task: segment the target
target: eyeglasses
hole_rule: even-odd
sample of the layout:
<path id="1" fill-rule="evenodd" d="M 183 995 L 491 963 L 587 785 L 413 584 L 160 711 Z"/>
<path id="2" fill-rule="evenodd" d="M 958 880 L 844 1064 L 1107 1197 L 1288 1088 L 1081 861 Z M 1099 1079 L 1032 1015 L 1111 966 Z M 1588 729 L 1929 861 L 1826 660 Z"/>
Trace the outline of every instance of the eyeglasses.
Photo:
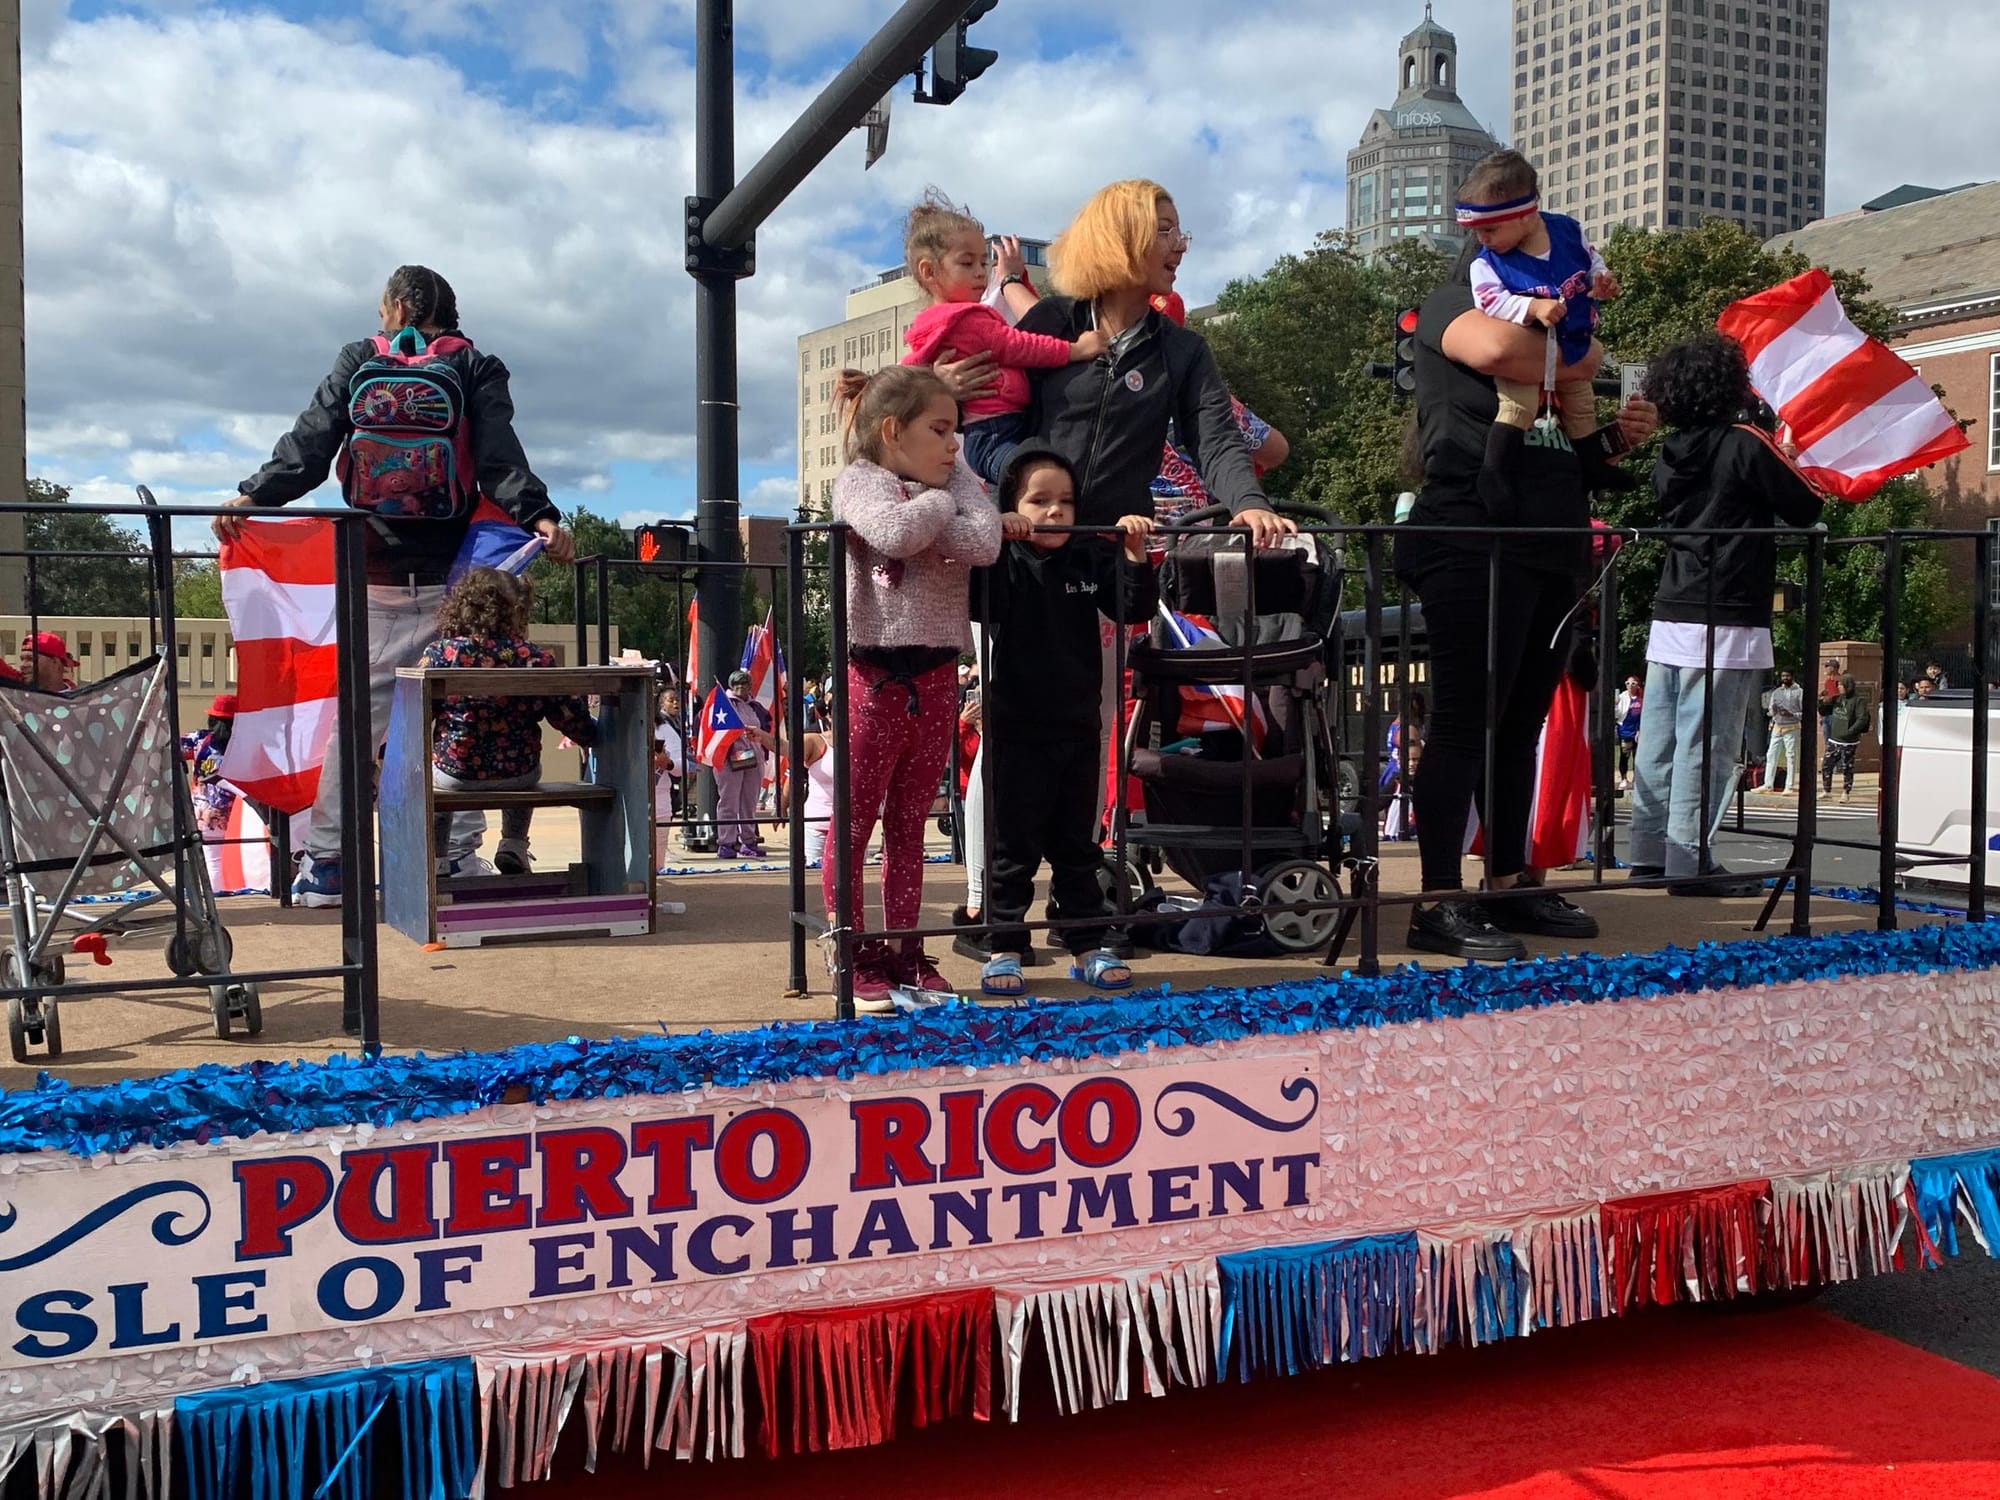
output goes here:
<path id="1" fill-rule="evenodd" d="M 1185 250 L 1192 244 L 1193 235 L 1183 230 L 1163 228 L 1157 231 L 1157 237 L 1166 241 L 1175 248 Z"/>

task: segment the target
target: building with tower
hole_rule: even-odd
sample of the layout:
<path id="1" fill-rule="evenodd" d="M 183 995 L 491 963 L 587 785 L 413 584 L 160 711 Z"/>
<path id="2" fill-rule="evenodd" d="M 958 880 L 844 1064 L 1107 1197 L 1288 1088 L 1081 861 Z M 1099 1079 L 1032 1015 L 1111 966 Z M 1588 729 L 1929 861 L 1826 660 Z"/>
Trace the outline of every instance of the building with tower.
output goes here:
<path id="1" fill-rule="evenodd" d="M 1541 169 L 1543 206 L 1574 216 L 1599 241 L 1618 223 L 1670 230 L 1717 218 L 1739 223 L 1764 239 L 1795 230 L 1824 214 L 1828 0 L 1512 0 L 1512 129 L 1515 146 Z"/>
<path id="2" fill-rule="evenodd" d="M 1477 161 L 1497 147 L 1457 94 L 1458 52 L 1455 35 L 1437 23 L 1427 3 L 1423 22 L 1401 40 L 1398 61 L 1398 92 L 1391 106 L 1374 111 L 1357 146 L 1347 155 L 1347 228 L 1364 254 L 1378 252 L 1395 239 L 1417 237 L 1449 250 L 1461 243 L 1453 212 L 1457 188 Z"/>

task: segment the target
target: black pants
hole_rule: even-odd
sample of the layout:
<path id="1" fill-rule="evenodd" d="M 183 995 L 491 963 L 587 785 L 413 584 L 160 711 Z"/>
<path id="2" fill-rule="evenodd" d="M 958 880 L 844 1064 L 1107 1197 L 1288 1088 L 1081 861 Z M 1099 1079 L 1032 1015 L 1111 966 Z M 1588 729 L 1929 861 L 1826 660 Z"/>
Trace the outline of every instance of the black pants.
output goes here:
<path id="1" fill-rule="evenodd" d="M 1021 924 L 1032 902 L 1036 874 L 1045 858 L 1051 869 L 1050 900 L 1056 919 L 1108 916 L 1111 909 L 1099 879 L 1103 859 L 1095 836 L 1101 793 L 1097 738 L 1093 736 L 1037 741 L 990 740 L 987 749 L 993 755 L 992 856 L 987 876 L 986 901 L 994 953 L 1025 953 L 1029 936 Z M 1081 954 L 1103 946 L 1104 927 L 1061 930 L 1054 939 L 1073 953 Z"/>
<path id="2" fill-rule="evenodd" d="M 1524 869 L 1539 738 L 1566 654 L 1567 640 L 1551 642 L 1579 595 L 1571 578 L 1503 563 L 1491 574 L 1486 559 L 1469 557 L 1430 569 L 1415 584 L 1422 603 L 1430 661 L 1430 725 L 1413 787 L 1424 889 L 1445 890 L 1462 888 L 1461 859 L 1470 807 L 1484 799 L 1488 688 L 1493 691 L 1493 808 L 1481 808 L 1492 874 L 1509 877 Z M 1489 585 L 1497 581 L 1498 607 L 1489 621 Z"/>

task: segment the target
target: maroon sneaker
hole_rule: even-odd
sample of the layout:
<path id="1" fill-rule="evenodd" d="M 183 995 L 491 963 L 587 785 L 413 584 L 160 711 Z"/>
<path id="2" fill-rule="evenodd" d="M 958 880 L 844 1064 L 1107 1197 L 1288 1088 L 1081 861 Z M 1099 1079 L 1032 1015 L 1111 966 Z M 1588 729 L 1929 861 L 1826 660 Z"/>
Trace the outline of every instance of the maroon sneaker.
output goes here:
<path id="1" fill-rule="evenodd" d="M 897 973 L 901 983 L 908 988 L 931 994 L 954 994 L 954 988 L 942 975 L 934 962 L 921 947 L 914 950 L 905 950 L 897 956 Z"/>
<path id="2" fill-rule="evenodd" d="M 900 982 L 898 959 L 882 941 L 862 943 L 855 952 L 852 989 L 856 1011 L 868 1013 L 893 1013 L 894 1009 L 891 992 Z"/>

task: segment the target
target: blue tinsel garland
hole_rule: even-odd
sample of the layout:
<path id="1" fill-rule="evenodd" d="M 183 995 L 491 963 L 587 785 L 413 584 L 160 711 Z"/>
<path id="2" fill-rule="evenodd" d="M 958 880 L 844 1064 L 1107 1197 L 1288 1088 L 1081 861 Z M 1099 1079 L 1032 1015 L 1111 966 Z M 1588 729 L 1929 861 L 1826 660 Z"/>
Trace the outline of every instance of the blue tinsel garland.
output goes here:
<path id="1" fill-rule="evenodd" d="M 364 1122 L 378 1125 L 461 1114 L 512 1098 L 540 1102 L 671 1094 L 699 1086 L 880 1075 L 949 1064 L 978 1066 L 1111 1057 L 1158 1047 L 1207 1046 L 1255 1035 L 1285 1035 L 1809 980 L 1897 973 L 1965 971 L 2000 965 L 2000 925 L 1956 924 L 1672 948 L 1643 954 L 1583 955 L 1496 966 L 1425 970 L 1412 965 L 1370 980 L 1349 974 L 1291 981 L 1252 989 L 1150 990 L 1116 1000 L 1056 1001 L 1001 1008 L 946 1006 L 848 1023 L 806 1022 L 730 1032 L 526 1045 L 498 1052 L 202 1067 L 166 1075 L 79 1088 L 45 1073 L 33 1089 L 0 1093 L 0 1152 L 58 1150 L 87 1156 L 124 1148 Z"/>

